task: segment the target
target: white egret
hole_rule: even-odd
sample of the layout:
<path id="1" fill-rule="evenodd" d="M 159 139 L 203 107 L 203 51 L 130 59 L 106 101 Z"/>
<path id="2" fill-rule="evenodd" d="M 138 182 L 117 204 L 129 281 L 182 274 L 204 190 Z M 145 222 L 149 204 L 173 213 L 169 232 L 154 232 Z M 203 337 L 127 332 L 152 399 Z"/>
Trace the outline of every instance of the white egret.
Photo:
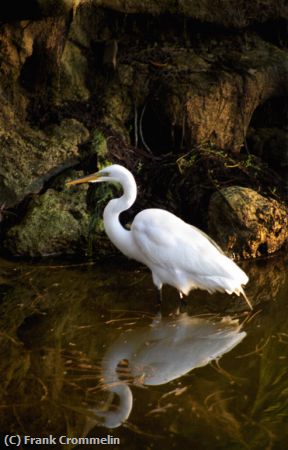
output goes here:
<path id="1" fill-rule="evenodd" d="M 83 183 L 108 182 L 119 182 L 123 189 L 123 195 L 119 198 L 110 200 L 104 210 L 104 228 L 111 241 L 123 254 L 144 264 L 151 270 L 154 283 L 159 290 L 161 298 L 161 290 L 164 283 L 173 286 L 178 290 L 181 298 L 195 288 L 206 290 L 210 293 L 218 291 L 230 294 L 235 293 L 238 297 L 241 293 L 252 310 L 252 305 L 246 296 L 242 287 L 249 281 L 248 276 L 231 259 L 227 257 L 213 240 L 199 229 L 185 222 L 168 211 L 156 208 L 146 209 L 137 214 L 134 219 L 130 230 L 124 229 L 119 220 L 120 213 L 130 208 L 137 198 L 137 188 L 135 180 L 130 171 L 120 165 L 114 164 L 95 173 L 66 183 L 72 185 Z"/>

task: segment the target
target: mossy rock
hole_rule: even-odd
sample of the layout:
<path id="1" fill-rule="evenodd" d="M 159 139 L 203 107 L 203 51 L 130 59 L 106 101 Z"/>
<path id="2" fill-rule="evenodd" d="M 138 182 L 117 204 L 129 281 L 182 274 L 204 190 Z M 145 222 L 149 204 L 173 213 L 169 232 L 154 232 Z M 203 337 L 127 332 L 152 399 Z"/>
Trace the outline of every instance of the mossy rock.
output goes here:
<path id="1" fill-rule="evenodd" d="M 67 41 L 64 50 L 61 61 L 61 67 L 59 80 L 60 86 L 58 96 L 61 96 L 61 101 L 84 101 L 88 100 L 90 96 L 90 92 L 87 86 L 88 68 L 87 60 L 78 47 L 73 42 Z"/>
<path id="2" fill-rule="evenodd" d="M 89 133 L 86 127 L 81 123 L 74 119 L 65 119 L 58 125 L 52 125 L 43 132 L 42 130 L 37 130 L 30 128 L 28 124 L 15 123 L 12 128 L 4 126 L 0 131 L 0 202 L 5 203 L 7 207 L 14 206 L 24 199 L 28 194 L 40 192 L 46 182 L 51 178 L 60 173 L 64 170 L 77 164 L 79 156 L 79 145 L 87 141 Z"/>
<path id="3" fill-rule="evenodd" d="M 34 198 L 29 207 L 27 214 L 22 222 L 11 228 L 8 232 L 3 246 L 14 256 L 39 257 L 54 255 L 72 254 L 77 252 L 84 253 L 87 246 L 89 223 L 90 219 L 86 207 L 86 188 L 83 187 L 72 195 L 67 191 L 60 193 L 52 189 L 47 190 L 45 194 Z"/>

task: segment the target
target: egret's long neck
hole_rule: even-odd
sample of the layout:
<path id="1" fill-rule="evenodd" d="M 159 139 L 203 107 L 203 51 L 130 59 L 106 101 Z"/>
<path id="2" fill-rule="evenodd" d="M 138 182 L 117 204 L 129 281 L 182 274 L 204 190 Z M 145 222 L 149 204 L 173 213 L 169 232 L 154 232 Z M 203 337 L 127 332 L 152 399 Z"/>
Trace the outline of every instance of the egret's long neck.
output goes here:
<path id="1" fill-rule="evenodd" d="M 137 188 L 133 175 L 130 176 L 121 182 L 123 190 L 123 195 L 119 198 L 110 200 L 110 201 L 104 210 L 104 225 L 106 233 L 115 246 L 123 253 L 129 257 L 133 256 L 131 253 L 133 245 L 132 239 L 129 231 L 122 226 L 119 219 L 120 213 L 130 208 L 136 199 L 137 193 Z"/>

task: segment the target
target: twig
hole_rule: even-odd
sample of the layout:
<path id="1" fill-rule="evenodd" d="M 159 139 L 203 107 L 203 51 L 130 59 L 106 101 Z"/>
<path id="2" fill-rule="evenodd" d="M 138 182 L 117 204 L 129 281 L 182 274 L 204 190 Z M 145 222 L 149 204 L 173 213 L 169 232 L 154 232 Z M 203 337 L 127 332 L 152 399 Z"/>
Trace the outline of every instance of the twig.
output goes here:
<path id="1" fill-rule="evenodd" d="M 148 153 L 152 154 L 153 153 L 149 147 L 146 143 L 144 139 L 142 128 L 142 123 L 144 114 L 146 107 L 146 103 L 143 108 L 140 116 L 139 127 L 139 133 L 143 144 L 145 148 L 148 152 Z"/>
<path id="2" fill-rule="evenodd" d="M 134 142 L 136 149 L 138 146 L 138 112 L 136 102 L 134 104 Z"/>

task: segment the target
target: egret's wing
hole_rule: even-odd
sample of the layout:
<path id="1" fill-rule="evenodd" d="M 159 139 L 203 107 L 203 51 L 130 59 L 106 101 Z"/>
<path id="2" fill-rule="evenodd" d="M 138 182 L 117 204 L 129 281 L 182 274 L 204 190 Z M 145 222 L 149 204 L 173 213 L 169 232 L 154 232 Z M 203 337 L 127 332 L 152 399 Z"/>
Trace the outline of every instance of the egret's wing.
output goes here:
<path id="1" fill-rule="evenodd" d="M 192 228 L 198 233 L 202 234 L 202 236 L 206 238 L 220 253 L 224 254 L 223 250 L 221 248 L 211 237 L 201 230 L 197 228 L 192 225 L 188 225 Z"/>
<path id="2" fill-rule="evenodd" d="M 158 209 L 148 209 L 139 213 L 134 220 L 131 229 L 134 241 L 146 260 L 144 262 L 148 265 L 158 265 L 164 267 L 194 272 L 205 275 L 209 274 L 213 275 L 219 272 L 223 275 L 223 268 L 219 268 L 217 262 L 217 258 L 225 257 L 221 249 L 206 234 L 194 227 L 186 223 L 172 214 L 166 211 Z"/>
<path id="3" fill-rule="evenodd" d="M 155 209 L 149 209 L 143 211 L 136 216 L 131 227 L 131 233 L 139 260 L 148 266 L 152 272 L 155 284 L 160 286 L 166 283 L 171 284 L 183 293 L 188 294 L 191 289 L 197 287 L 211 292 L 220 291 L 225 291 L 230 294 L 234 292 L 238 295 L 243 292 L 242 285 L 248 283 L 248 277 L 233 261 L 224 255 L 206 235 L 196 228 L 191 226 L 167 211 Z M 250 303 L 246 300 L 250 307 Z"/>

